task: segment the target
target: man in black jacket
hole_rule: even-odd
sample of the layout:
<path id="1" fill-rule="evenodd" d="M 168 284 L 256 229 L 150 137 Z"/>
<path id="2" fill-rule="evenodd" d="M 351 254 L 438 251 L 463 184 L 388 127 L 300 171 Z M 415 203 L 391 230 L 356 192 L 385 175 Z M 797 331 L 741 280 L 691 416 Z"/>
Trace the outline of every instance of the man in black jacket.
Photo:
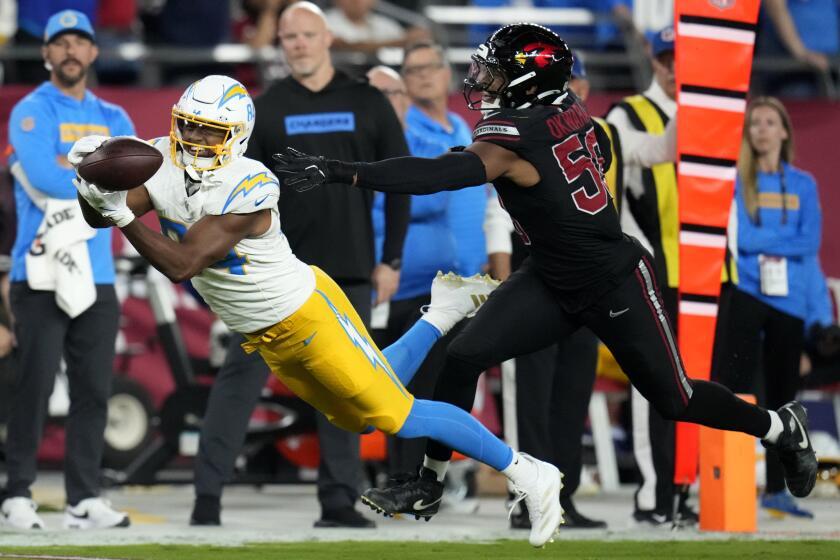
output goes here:
<path id="1" fill-rule="evenodd" d="M 274 84 L 255 100 L 257 119 L 246 155 L 271 166 L 271 155 L 288 146 L 345 160 L 372 161 L 409 154 L 399 120 L 384 95 L 364 81 L 353 78 L 333 67 L 329 52 L 332 38 L 320 9 L 307 1 L 291 5 L 280 18 L 279 35 L 292 75 Z M 377 303 L 389 300 L 398 287 L 403 243 L 409 219 L 410 199 L 407 195 L 389 195 L 386 201 L 386 232 L 381 263 L 375 263 L 371 212 L 373 192 L 336 185 L 331 189 L 319 189 L 305 196 L 290 189 L 283 191 L 280 206 L 281 224 L 297 257 L 323 269 L 338 283 L 367 325 L 370 321 L 372 289 Z M 248 420 L 269 373 L 257 354 L 247 356 L 240 347 L 241 337 L 233 336 L 226 360 L 215 382 L 205 416 L 195 471 L 196 501 L 191 520 L 192 524 L 219 524 L 222 483 L 231 475 L 237 454 L 244 441 Z M 317 416 L 320 450 L 318 496 L 323 512 L 315 527 L 372 527 L 376 526 L 354 509 L 362 479 L 358 436 L 333 427 L 320 412 Z"/>

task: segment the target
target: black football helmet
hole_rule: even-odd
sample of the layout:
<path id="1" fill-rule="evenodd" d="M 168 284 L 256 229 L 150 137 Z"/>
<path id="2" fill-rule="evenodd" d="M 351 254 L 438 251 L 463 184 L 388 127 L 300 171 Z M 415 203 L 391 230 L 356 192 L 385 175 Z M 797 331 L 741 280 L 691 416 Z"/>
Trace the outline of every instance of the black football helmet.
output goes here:
<path id="1" fill-rule="evenodd" d="M 478 109 L 480 101 L 475 94 L 479 92 L 498 99 L 499 107 L 517 108 L 536 103 L 555 92 L 559 94 L 565 91 L 571 76 L 573 57 L 568 46 L 557 34 L 545 27 L 530 23 L 517 23 L 502 27 L 493 33 L 474 53 L 468 74 L 464 81 L 464 95 L 469 109 Z"/>

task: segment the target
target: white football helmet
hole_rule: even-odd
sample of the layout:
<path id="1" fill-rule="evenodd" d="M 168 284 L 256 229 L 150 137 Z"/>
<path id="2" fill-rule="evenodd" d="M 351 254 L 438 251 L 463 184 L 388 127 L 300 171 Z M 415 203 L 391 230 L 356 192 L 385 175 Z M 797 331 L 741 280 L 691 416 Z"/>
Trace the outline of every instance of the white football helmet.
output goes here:
<path id="1" fill-rule="evenodd" d="M 210 75 L 191 84 L 173 107 L 170 130 L 171 157 L 176 166 L 184 168 L 190 165 L 197 171 L 201 171 L 219 168 L 242 156 L 246 150 L 248 141 L 253 130 L 255 119 L 255 110 L 253 102 L 245 87 L 239 82 L 227 76 L 217 75 Z M 223 137 L 220 143 L 213 145 L 205 145 L 187 141 L 182 136 L 182 131 L 189 126 L 207 127 L 219 132 Z"/>

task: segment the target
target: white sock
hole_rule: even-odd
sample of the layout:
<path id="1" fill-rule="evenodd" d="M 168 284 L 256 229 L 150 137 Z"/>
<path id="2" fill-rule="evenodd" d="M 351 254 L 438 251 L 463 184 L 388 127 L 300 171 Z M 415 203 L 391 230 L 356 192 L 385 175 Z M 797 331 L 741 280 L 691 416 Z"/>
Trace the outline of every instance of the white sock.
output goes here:
<path id="1" fill-rule="evenodd" d="M 421 318 L 432 325 L 440 332 L 442 336 L 446 335 L 463 317 L 463 316 L 451 310 L 431 309 L 425 312 Z"/>
<path id="2" fill-rule="evenodd" d="M 762 438 L 763 440 L 773 444 L 777 443 L 779 436 L 784 432 L 784 427 L 780 417 L 776 411 L 769 410 L 768 413 L 770 416 L 770 427 L 766 435 Z"/>
<path id="3" fill-rule="evenodd" d="M 501 471 L 501 472 L 517 486 L 521 487 L 523 482 L 533 480 L 537 477 L 537 466 L 533 461 L 529 460 L 522 456 L 518 452 L 514 451 L 511 463 Z"/>
<path id="4" fill-rule="evenodd" d="M 436 473 L 438 482 L 443 482 L 449 465 L 449 461 L 441 461 L 433 459 L 427 456 L 424 456 L 423 467 L 424 467 L 433 471 Z"/>

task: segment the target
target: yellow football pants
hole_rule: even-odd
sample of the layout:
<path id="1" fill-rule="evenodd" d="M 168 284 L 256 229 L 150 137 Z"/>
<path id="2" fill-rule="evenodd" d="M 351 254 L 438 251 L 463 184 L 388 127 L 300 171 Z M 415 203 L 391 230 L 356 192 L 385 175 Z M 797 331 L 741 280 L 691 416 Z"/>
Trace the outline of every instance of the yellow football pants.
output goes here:
<path id="1" fill-rule="evenodd" d="M 410 411 L 414 398 L 404 387 L 370 337 L 360 318 L 339 286 L 324 271 L 312 266 L 316 279 L 316 289 L 302 307 L 291 316 L 260 333 L 246 335 L 247 342 L 241 344 L 247 353 L 258 351 L 275 375 L 297 395 L 323 413 L 334 424 L 348 431 L 360 432 L 370 425 L 391 435 L 400 430 Z"/>

